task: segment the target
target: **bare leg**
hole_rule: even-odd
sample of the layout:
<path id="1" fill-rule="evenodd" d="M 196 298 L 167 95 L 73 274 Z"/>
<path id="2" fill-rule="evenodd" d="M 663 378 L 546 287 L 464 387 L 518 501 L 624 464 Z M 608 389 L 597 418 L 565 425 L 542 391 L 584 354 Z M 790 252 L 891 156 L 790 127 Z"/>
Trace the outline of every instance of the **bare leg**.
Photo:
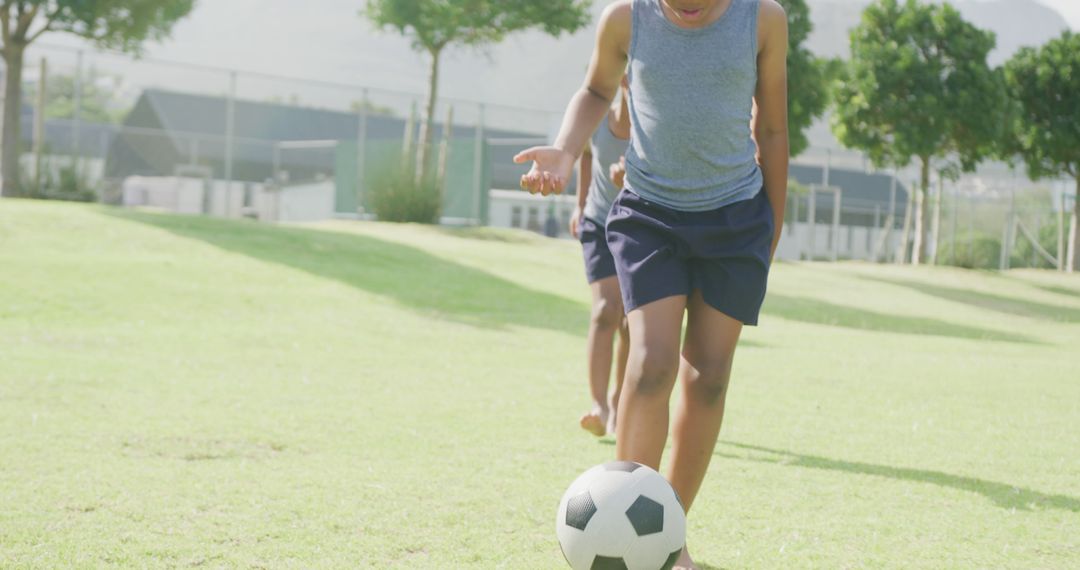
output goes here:
<path id="1" fill-rule="evenodd" d="M 587 351 L 589 383 L 593 404 L 590 411 L 581 417 L 580 424 L 582 428 L 597 436 L 604 436 L 609 416 L 608 397 L 608 388 L 611 371 L 614 336 L 619 327 L 623 317 L 622 303 L 617 278 L 613 276 L 592 283 L 592 312 L 587 343 Z"/>
<path id="2" fill-rule="evenodd" d="M 736 346 L 742 329 L 742 323 L 716 310 L 704 302 L 698 290 L 688 300 L 688 322 L 679 373 L 682 388 L 673 423 L 672 459 L 668 478 L 679 495 L 685 508 L 689 511 L 701 486 L 716 444 L 723 416 L 725 400 Z M 696 569 L 686 549 L 674 569 Z"/>
<path id="3" fill-rule="evenodd" d="M 616 357 L 615 387 L 610 398 L 610 414 L 607 425 L 607 432 L 615 435 L 617 427 L 617 413 L 622 389 L 626 372 L 626 367 L 630 349 L 629 334 L 629 330 L 627 321 L 624 316 L 619 330 Z"/>
<path id="4" fill-rule="evenodd" d="M 667 436 L 669 417 L 669 401 L 679 364 L 679 338 L 687 297 L 680 295 L 659 300 L 634 310 L 627 315 L 630 333 L 630 349 L 623 390 L 619 402 L 616 449 L 616 459 L 638 462 L 658 469 Z"/>

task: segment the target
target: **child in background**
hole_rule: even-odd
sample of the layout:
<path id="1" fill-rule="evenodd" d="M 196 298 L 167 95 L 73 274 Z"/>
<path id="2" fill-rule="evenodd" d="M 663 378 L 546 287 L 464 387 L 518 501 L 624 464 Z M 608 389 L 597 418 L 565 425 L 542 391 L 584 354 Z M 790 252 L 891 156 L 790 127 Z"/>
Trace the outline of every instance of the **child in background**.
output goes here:
<path id="1" fill-rule="evenodd" d="M 570 221 L 570 231 L 582 244 L 586 277 L 592 292 L 592 309 L 587 345 L 588 379 L 593 403 L 590 411 L 580 418 L 582 428 L 598 437 L 615 431 L 618 404 L 629 350 L 629 340 L 614 260 L 607 244 L 605 227 L 611 206 L 622 186 L 622 179 L 615 184 L 611 175 L 618 175 L 615 168 L 627 150 L 630 128 L 624 82 L 623 96 L 612 106 L 591 138 L 590 148 L 585 150 L 580 160 L 578 180 L 578 204 Z M 619 340 L 616 353 L 615 388 L 608 400 L 608 389 L 612 370 L 613 341 L 617 331 Z"/>

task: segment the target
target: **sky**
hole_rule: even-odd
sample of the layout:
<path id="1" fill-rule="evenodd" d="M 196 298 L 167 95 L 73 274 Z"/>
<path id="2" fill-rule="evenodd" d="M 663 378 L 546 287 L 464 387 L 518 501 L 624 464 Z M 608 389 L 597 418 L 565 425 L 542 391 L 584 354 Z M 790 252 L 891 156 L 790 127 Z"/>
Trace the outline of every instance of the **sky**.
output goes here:
<path id="1" fill-rule="evenodd" d="M 356 85 L 378 86 L 370 95 L 376 104 L 394 107 L 400 112 L 427 90 L 428 59 L 412 50 L 408 41 L 391 32 L 378 32 L 359 13 L 364 0 L 319 0 L 317 11 L 310 0 L 199 0 L 192 15 L 178 24 L 166 41 L 146 46 L 146 57 Z M 473 50 L 454 49 L 444 58 L 440 84 L 441 95 L 529 109 L 544 109 L 546 113 L 525 114 L 489 106 L 485 112 L 491 124 L 499 122 L 499 112 L 509 121 L 529 121 L 531 128 L 552 123 L 551 110 L 560 108 L 581 82 L 588 50 L 592 47 L 592 30 L 587 30 L 555 40 L 535 31 L 512 35 L 496 49 L 478 53 Z M 126 57 L 87 56 L 87 63 L 109 74 L 123 77 L 127 92 L 134 98 L 146 86 L 224 95 L 229 89 L 228 74 L 131 62 Z M 297 100 L 302 104 L 345 109 L 359 96 L 358 90 L 339 89 L 242 74 L 237 86 L 239 97 L 260 100 Z M 1080 30 L 1080 0 L 1036 0 L 1059 11 L 1075 30 Z M 74 56 L 71 52 L 38 50 L 49 57 L 50 69 L 69 73 L 74 67 Z M 40 41 L 49 46 L 78 46 L 82 43 L 69 36 L 51 33 Z M 456 105 L 455 114 L 461 124 L 471 124 L 477 111 L 476 105 Z M 867 0 L 815 0 L 824 2 L 864 4 Z M 569 72 L 568 61 L 580 61 L 580 69 Z M 594 11 L 598 12 L 608 0 L 596 0 Z M 34 77 L 34 68 L 28 64 L 27 79 Z"/>
<path id="2" fill-rule="evenodd" d="M 1037 0 L 1041 3 L 1057 10 L 1068 22 L 1071 28 L 1075 31 L 1080 31 L 1080 0 Z"/>

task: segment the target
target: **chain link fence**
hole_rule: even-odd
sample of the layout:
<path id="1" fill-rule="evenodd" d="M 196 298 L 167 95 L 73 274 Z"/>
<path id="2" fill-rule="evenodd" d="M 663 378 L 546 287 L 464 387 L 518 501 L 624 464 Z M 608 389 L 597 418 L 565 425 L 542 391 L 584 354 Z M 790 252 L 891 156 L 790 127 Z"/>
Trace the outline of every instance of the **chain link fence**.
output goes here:
<path id="1" fill-rule="evenodd" d="M 281 220 L 371 216 L 371 195 L 385 175 L 403 160 L 404 150 L 425 137 L 425 96 L 337 81 L 313 80 L 152 59 L 137 59 L 117 53 L 38 43 L 27 52 L 22 119 L 23 182 L 61 196 L 93 196 L 110 203 L 153 206 L 187 212 Z M 1070 233 L 1075 183 L 1063 181 L 1032 182 L 1000 165 L 989 165 L 953 181 L 935 176 L 925 203 L 924 261 L 978 268 L 1058 267 Z M 441 97 L 435 105 L 430 154 L 444 156 L 443 223 L 501 225 L 564 237 L 574 197 L 535 199 L 517 193 L 517 180 L 527 167 L 513 164 L 512 157 L 524 147 L 553 139 L 562 111 L 531 109 Z M 785 233 L 778 255 L 784 259 L 893 261 L 910 258 L 912 245 L 911 189 L 918 187 L 917 173 L 908 168 L 895 173 L 875 171 L 863 154 L 842 149 L 812 146 L 794 160 Z"/>

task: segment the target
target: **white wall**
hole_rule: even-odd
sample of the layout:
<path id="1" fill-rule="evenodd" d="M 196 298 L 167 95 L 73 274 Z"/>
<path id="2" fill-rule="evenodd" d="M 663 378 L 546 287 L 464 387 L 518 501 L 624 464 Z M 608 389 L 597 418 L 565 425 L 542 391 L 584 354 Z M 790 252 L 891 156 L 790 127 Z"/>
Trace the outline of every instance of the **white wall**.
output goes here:
<path id="1" fill-rule="evenodd" d="M 576 204 L 577 197 L 565 195 L 544 197 L 517 190 L 491 190 L 489 206 L 489 226 L 496 227 L 525 229 L 543 234 L 549 217 L 553 212 L 559 237 L 569 237 L 568 221 Z"/>
<path id="2" fill-rule="evenodd" d="M 807 223 L 802 222 L 794 224 L 786 224 L 776 255 L 779 260 L 797 260 L 815 258 L 829 258 L 833 251 L 833 229 L 831 224 L 816 224 L 813 231 L 814 238 L 811 244 L 811 226 Z M 838 233 L 838 259 L 849 259 L 870 260 L 882 237 L 882 229 L 840 225 Z M 891 256 L 900 240 L 900 230 L 895 230 L 886 238 L 879 256 L 879 260 L 885 256 Z M 813 247 L 813 256 L 811 256 L 811 246 Z"/>
<path id="3" fill-rule="evenodd" d="M 286 187 L 276 192 L 276 196 L 271 194 L 265 195 L 266 201 L 276 201 L 274 211 L 267 213 L 266 217 L 282 222 L 298 222 L 315 221 L 331 219 L 335 217 L 335 206 L 336 184 L 331 180 L 320 182 Z"/>
<path id="4" fill-rule="evenodd" d="M 576 196 L 556 196 L 542 197 L 515 190 L 491 190 L 489 224 L 494 227 L 526 229 L 543 234 L 551 203 L 556 205 L 555 211 L 560 237 L 570 237 L 564 220 L 569 218 L 576 203 Z M 838 258 L 870 260 L 881 236 L 881 229 L 856 226 L 840 226 L 838 234 Z M 810 258 L 811 245 L 810 241 L 811 231 L 809 224 L 800 222 L 796 224 L 786 224 L 776 257 L 783 260 L 801 260 Z M 828 224 L 817 224 L 815 228 L 814 258 L 828 258 L 832 251 L 832 227 Z M 900 233 L 897 229 L 886 239 L 879 257 L 890 256 L 899 242 Z"/>

